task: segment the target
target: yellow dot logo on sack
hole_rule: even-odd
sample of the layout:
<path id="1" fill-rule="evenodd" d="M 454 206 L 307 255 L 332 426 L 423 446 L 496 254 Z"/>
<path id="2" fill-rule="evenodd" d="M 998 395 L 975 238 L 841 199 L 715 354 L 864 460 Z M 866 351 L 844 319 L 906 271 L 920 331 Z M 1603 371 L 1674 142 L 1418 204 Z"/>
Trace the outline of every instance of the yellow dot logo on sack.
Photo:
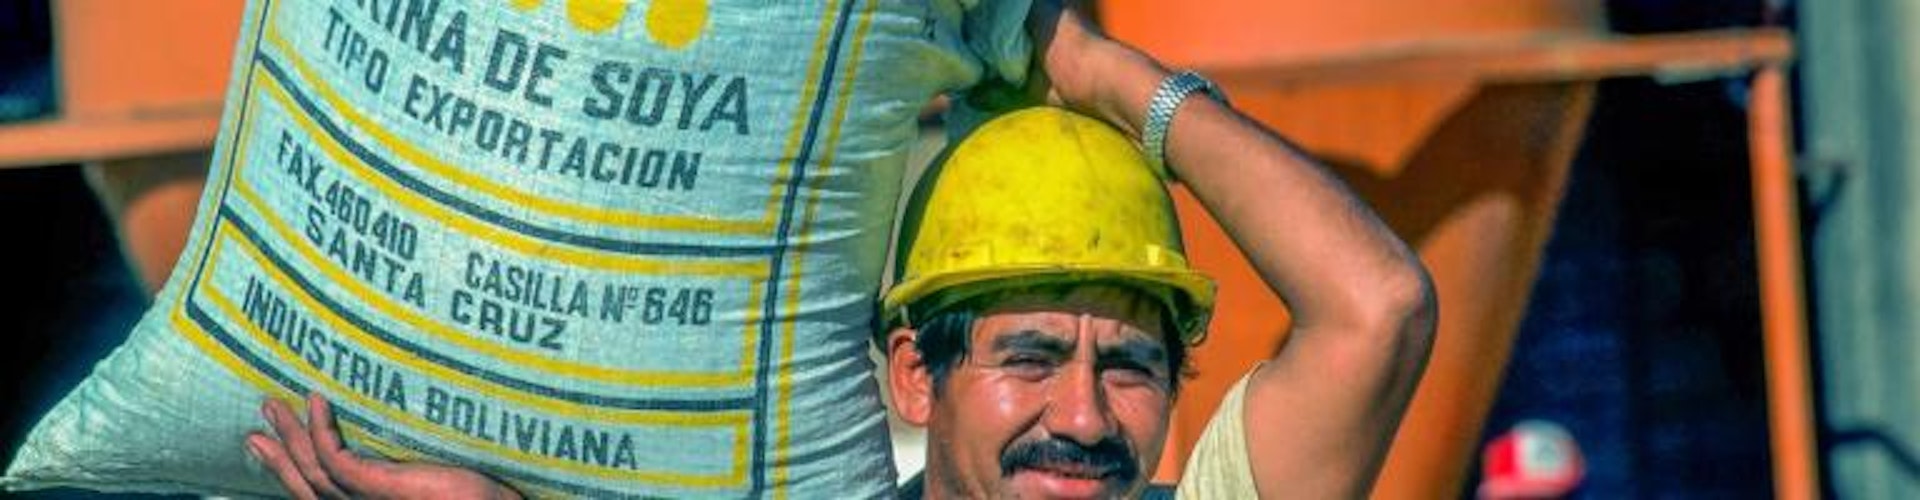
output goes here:
<path id="1" fill-rule="evenodd" d="M 674 49 L 682 48 L 699 37 L 705 26 L 708 15 L 707 0 L 655 0 L 649 9 L 646 18 L 647 29 L 652 38 L 666 47 Z"/>
<path id="2" fill-rule="evenodd" d="M 705 28 L 708 18 L 708 0 L 653 0 L 646 9 L 645 24 L 649 36 L 658 43 L 670 49 L 681 49 L 699 38 Z M 568 0 L 566 7 L 567 20 L 578 30 L 595 34 L 607 32 L 617 26 L 626 16 L 631 0 Z M 544 0 L 509 0 L 512 6 L 521 10 L 531 10 L 540 6 Z"/>

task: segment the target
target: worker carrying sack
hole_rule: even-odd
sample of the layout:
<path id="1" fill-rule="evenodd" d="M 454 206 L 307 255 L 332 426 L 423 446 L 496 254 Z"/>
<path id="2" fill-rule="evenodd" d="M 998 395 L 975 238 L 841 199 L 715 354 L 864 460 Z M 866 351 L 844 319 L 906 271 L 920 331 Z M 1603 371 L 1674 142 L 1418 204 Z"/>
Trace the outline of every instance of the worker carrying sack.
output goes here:
<path id="1" fill-rule="evenodd" d="M 279 485 L 244 453 L 243 436 L 266 428 L 257 410 L 266 396 L 294 400 L 312 390 L 331 400 L 350 445 L 368 454 L 471 466 L 535 495 L 840 498 L 890 496 L 893 479 L 883 411 L 866 352 L 887 237 L 918 112 L 929 97 L 991 77 L 1020 80 L 1031 56 L 1021 28 L 1027 2 L 824 0 L 773 2 L 727 0 L 249 0 L 208 183 L 187 248 L 160 296 L 128 340 L 38 424 L 3 479 L 8 489 L 73 486 L 97 489 L 214 494 L 275 494 Z"/>

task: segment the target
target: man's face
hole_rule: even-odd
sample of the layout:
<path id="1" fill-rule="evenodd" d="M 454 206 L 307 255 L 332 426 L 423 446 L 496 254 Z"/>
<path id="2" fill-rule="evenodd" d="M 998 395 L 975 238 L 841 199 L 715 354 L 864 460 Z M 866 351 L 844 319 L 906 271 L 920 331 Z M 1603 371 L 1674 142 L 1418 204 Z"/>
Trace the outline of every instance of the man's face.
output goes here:
<path id="1" fill-rule="evenodd" d="M 1007 498 L 1108 498 L 1131 495 L 1143 487 L 1157 462 L 1166 435 L 1174 376 L 1162 338 L 1162 308 L 1125 288 L 1083 285 L 1063 293 L 1043 291 L 1010 295 L 989 306 L 974 322 L 967 356 L 950 370 L 942 388 L 931 393 L 925 422 L 931 438 L 926 485 L 930 494 Z"/>

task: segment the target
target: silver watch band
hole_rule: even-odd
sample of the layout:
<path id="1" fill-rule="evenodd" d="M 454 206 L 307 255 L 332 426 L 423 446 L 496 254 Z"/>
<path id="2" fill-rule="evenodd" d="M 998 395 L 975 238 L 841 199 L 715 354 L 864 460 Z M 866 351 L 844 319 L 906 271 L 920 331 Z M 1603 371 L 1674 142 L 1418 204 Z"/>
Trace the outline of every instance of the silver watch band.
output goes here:
<path id="1" fill-rule="evenodd" d="M 1190 94 L 1198 90 L 1206 90 L 1209 96 L 1222 104 L 1227 104 L 1226 98 L 1217 86 L 1197 73 L 1189 70 L 1177 72 L 1163 80 L 1152 95 L 1148 104 L 1145 123 L 1141 135 L 1141 146 L 1148 162 L 1166 178 L 1172 178 L 1165 165 L 1165 144 L 1170 123 L 1178 108 Z"/>

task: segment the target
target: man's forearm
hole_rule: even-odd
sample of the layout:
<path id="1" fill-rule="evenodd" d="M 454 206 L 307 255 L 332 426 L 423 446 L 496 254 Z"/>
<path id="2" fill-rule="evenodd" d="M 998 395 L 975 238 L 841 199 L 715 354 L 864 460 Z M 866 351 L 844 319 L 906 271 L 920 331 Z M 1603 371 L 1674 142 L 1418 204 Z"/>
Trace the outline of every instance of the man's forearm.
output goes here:
<path id="1" fill-rule="evenodd" d="M 1351 499 L 1367 495 L 1419 380 L 1430 347 L 1436 312 L 1430 279 L 1413 253 L 1342 183 L 1300 151 L 1209 98 L 1189 98 L 1172 120 L 1167 149 L 1169 166 L 1224 227 L 1270 287 L 1289 305 L 1293 324 L 1285 348 L 1254 377 L 1246 405 L 1250 458 L 1262 493 Z"/>

